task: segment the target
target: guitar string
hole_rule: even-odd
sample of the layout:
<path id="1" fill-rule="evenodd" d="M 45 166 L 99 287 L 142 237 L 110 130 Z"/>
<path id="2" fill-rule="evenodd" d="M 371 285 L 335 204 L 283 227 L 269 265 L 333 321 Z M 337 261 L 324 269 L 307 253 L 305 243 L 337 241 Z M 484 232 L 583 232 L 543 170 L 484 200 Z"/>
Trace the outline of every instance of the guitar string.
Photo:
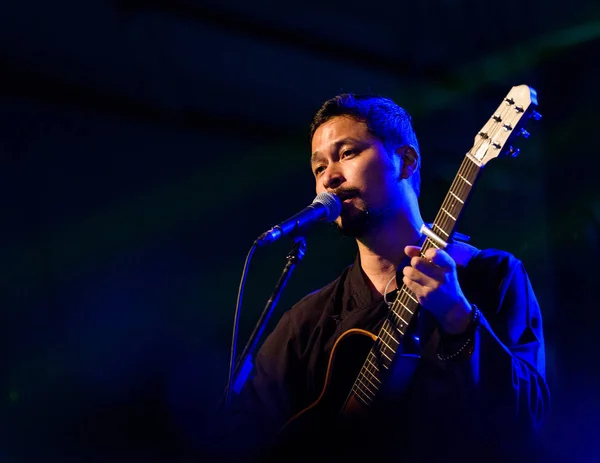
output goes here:
<path id="1" fill-rule="evenodd" d="M 450 191 L 456 191 L 458 197 L 464 198 L 465 190 L 472 188 L 476 179 L 480 172 L 481 168 L 468 157 L 466 156 L 459 170 L 458 174 L 461 175 L 471 183 L 468 187 L 464 181 L 459 182 L 459 186 L 457 190 L 455 188 L 459 178 L 457 174 L 450 188 Z M 386 323 L 388 320 L 386 319 L 380 330 L 380 339 L 386 346 L 393 356 L 396 352 L 396 350 L 390 346 L 391 340 L 399 347 L 399 341 L 391 335 L 386 328 Z M 404 303 L 400 300 L 402 297 L 412 299 L 412 297 L 405 291 L 403 291 L 398 287 L 399 295 L 394 303 L 392 303 L 392 310 L 389 312 L 401 320 L 403 320 L 402 314 L 406 316 L 402 308 L 398 314 L 394 309 L 394 305 L 398 305 L 395 303 L 399 301 L 403 308 L 408 310 L 407 304 L 410 302 L 406 301 Z M 454 222 L 454 226 L 458 220 L 454 220 L 440 209 L 433 224 L 440 224 L 436 226 L 445 231 L 448 225 L 453 225 L 448 222 Z M 371 376 L 373 378 L 380 383 L 375 370 L 380 371 L 374 366 L 372 366 L 371 362 L 366 360 L 361 370 L 368 372 Z M 514 108 L 512 104 L 507 104 L 500 113 L 501 122 L 511 124 L 514 122 L 512 118 L 509 122 L 505 122 L 506 113 L 510 113 Z M 504 129 L 504 126 L 497 123 L 492 125 L 488 138 L 493 141 L 495 135 L 500 131 Z M 479 142 L 474 144 L 467 154 L 471 153 L 478 150 L 486 140 L 482 138 Z M 442 208 L 449 212 L 452 208 L 448 203 L 451 197 L 448 193 L 445 200 L 442 204 Z M 423 253 L 428 249 L 426 249 L 428 242 L 432 246 L 437 248 L 434 243 L 427 239 L 423 247 Z M 355 383 L 356 389 L 354 386 L 351 390 L 358 389 L 365 394 L 366 393 L 360 385 Z M 376 385 L 364 374 L 366 380 L 370 382 L 375 387 Z M 386 290 L 393 279 L 393 277 L 386 286 Z M 462 207 L 465 207 L 463 202 L 460 212 L 462 213 Z M 402 324 L 408 325 L 405 320 Z M 369 393 L 367 396 L 372 400 Z M 380 351 L 383 346 L 379 346 Z M 401 297 L 400 293 L 404 293 Z M 411 319 L 413 314 L 411 313 Z M 374 349 L 377 346 L 373 346 Z"/>
<path id="2" fill-rule="evenodd" d="M 408 303 L 409 305 L 407 298 L 413 301 L 415 301 L 411 294 L 406 289 L 402 288 L 404 290 L 402 296 L 399 301 L 401 306 L 402 305 L 404 309 Z M 471 178 L 472 176 L 465 171 L 471 167 L 463 162 L 459 170 L 458 174 Z M 427 239 L 422 248 L 422 254 L 424 254 L 428 249 L 432 247 L 436 247 L 434 243 Z M 451 191 L 456 189 L 458 175 L 454 180 L 452 185 L 450 189 Z M 444 222 L 446 221 L 435 218 L 434 223 L 438 224 L 442 222 L 441 226 L 445 229 Z M 401 309 L 400 313 L 393 314 L 398 318 L 403 319 L 402 315 L 405 315 L 403 310 Z M 406 300 L 402 301 L 402 297 Z M 445 205 L 443 203 L 442 207 Z M 464 182 L 460 182 L 461 184 Z"/>
<path id="3" fill-rule="evenodd" d="M 481 168 L 467 157 L 465 157 L 464 165 L 459 169 L 459 173 L 468 179 L 472 185 L 467 187 L 467 184 L 458 181 L 458 176 L 456 177 L 449 191 L 456 191 L 461 199 L 466 197 L 465 191 L 471 188 L 480 172 Z M 511 117 L 507 118 L 507 113 L 512 113 L 513 105 L 505 105 L 501 104 L 499 110 L 501 122 L 513 124 L 515 117 Z M 449 223 L 455 222 L 451 217 L 447 217 L 445 213 L 440 210 L 434 222 L 438 224 L 440 229 L 447 230 Z M 493 140 L 499 131 L 500 132 L 505 128 L 499 123 L 494 123 L 490 130 L 489 138 Z M 456 205 L 455 201 L 451 199 L 452 197 L 449 193 L 441 207 L 447 210 L 453 210 L 452 204 Z M 479 149 L 476 143 L 470 152 L 474 149 Z M 485 141 L 482 139 L 479 144 L 480 145 Z M 460 187 L 456 188 L 457 181 Z"/>
<path id="4" fill-rule="evenodd" d="M 393 340 L 396 345 L 400 345 L 399 344 L 398 340 L 391 335 L 384 324 L 380 332 L 381 336 L 380 337 L 381 341 L 386 345 L 389 346 L 390 342 Z M 395 309 L 390 312 L 398 319 L 396 324 L 397 326 L 402 319 L 407 326 L 410 322 L 404 319 L 403 315 L 407 318 L 403 310 L 399 314 Z M 459 174 L 465 176 L 465 174 L 468 178 L 472 178 L 472 176 L 464 170 L 469 169 L 471 163 L 465 164 L 463 163 L 459 170 Z M 401 306 L 406 306 L 408 301 L 402 302 L 401 298 L 410 298 L 414 300 L 405 289 L 400 297 L 396 299 L 396 302 L 400 302 Z M 364 371 L 370 373 L 371 375 L 376 377 L 375 371 L 373 371 L 373 367 L 366 362 L 365 365 Z M 456 177 L 453 183 L 454 188 L 457 182 L 459 182 Z M 423 249 L 426 250 L 428 242 L 426 242 Z M 391 349 L 394 355 L 396 351 L 393 349 Z M 392 280 L 391 279 L 386 288 L 388 287 Z M 361 389 L 359 384 L 357 384 L 358 388 Z M 439 219 L 437 222 L 439 223 Z"/>
<path id="5" fill-rule="evenodd" d="M 392 340 L 393 340 L 396 346 L 400 346 L 398 340 L 392 336 L 386 329 L 386 324 L 389 323 L 386 319 L 379 333 L 380 334 L 379 339 L 388 347 Z M 366 373 L 370 373 L 371 377 L 377 378 L 376 372 L 370 362 L 365 361 L 361 373 L 368 380 Z M 370 391 L 365 391 L 363 386 L 361 386 L 360 377 L 360 373 L 352 390 L 358 390 L 368 397 L 372 400 L 375 394 L 369 394 Z M 405 312 L 397 313 L 394 309 L 390 312 L 398 319 L 396 325 L 398 327 L 400 320 L 404 320 L 402 316 L 403 314 L 407 318 Z M 405 290 L 400 298 L 410 297 L 410 294 Z M 458 173 L 467 174 L 464 171 L 464 166 L 462 166 Z M 405 320 L 404 323 L 407 328 L 410 321 Z M 393 356 L 396 352 L 396 350 L 390 349 Z M 425 249 L 428 245 L 427 240 L 423 248 Z M 393 279 L 393 277 L 385 288 L 387 288 Z M 379 350 L 382 351 L 383 346 L 380 345 Z M 369 354 L 370 356 L 373 352 L 373 349 Z M 397 303 L 399 298 L 395 299 Z M 379 359 L 380 363 L 383 359 Z M 406 303 L 401 305 L 406 306 Z M 378 346 L 374 346 L 375 349 Z M 394 328 L 393 324 L 391 327 Z"/>
<path id="6" fill-rule="evenodd" d="M 389 332 L 385 328 L 388 321 L 386 320 L 380 331 L 379 338 L 387 347 L 392 339 L 398 347 L 399 345 L 398 340 L 391 336 Z M 403 326 L 406 325 L 407 328 L 410 322 L 411 321 L 404 320 L 403 315 L 407 318 L 404 311 L 397 312 L 395 309 L 390 312 L 399 320 L 396 320 L 396 326 Z M 365 362 L 363 366 L 363 371 L 361 372 L 366 378 L 366 372 L 368 372 L 371 376 L 376 377 L 375 371 L 374 371 L 369 362 Z M 405 299 L 411 295 L 405 290 L 400 298 L 396 298 L 396 302 L 398 302 L 410 312 L 410 311 L 406 305 L 408 304 L 403 304 L 401 300 L 403 296 Z M 463 163 L 459 170 L 459 174 L 463 174 L 467 175 L 467 177 L 471 178 L 471 175 L 468 175 L 465 171 L 465 167 L 469 165 Z M 361 390 L 361 392 L 366 393 L 361 386 L 360 381 L 360 374 L 357 380 L 356 385 L 356 389 Z M 422 253 L 424 253 L 429 246 L 434 244 L 427 241 L 424 244 Z M 397 352 L 393 349 L 389 349 L 392 350 L 392 355 Z M 383 346 L 379 346 L 379 350 L 382 350 Z M 403 320 L 403 324 L 401 325 L 399 321 Z M 391 279 L 386 288 L 390 284 L 392 280 Z M 456 178 L 453 185 L 457 182 Z M 369 398 L 371 394 L 368 393 Z M 412 314 L 410 315 L 414 314 L 414 310 Z M 372 394 L 374 396 L 376 394 Z M 402 335 L 403 334 L 401 330 Z"/>
<path id="7" fill-rule="evenodd" d="M 392 336 L 386 329 L 386 324 L 389 323 L 387 319 L 380 330 L 380 334 L 379 338 L 385 345 L 389 346 L 391 340 L 393 340 L 398 347 L 399 345 L 398 340 Z M 373 367 L 370 362 L 365 361 L 361 372 L 363 376 L 367 377 L 366 373 L 369 373 L 372 377 L 377 378 L 377 375 Z M 371 399 L 375 398 L 370 396 L 376 394 L 368 394 L 368 392 L 364 390 L 360 383 L 360 374 L 352 390 L 358 390 Z M 396 325 L 400 325 L 400 320 L 404 320 L 403 319 L 402 315 L 407 315 L 403 313 L 397 313 L 394 309 L 390 312 L 398 319 Z M 401 297 L 396 299 L 396 303 L 400 299 L 410 297 L 410 293 L 409 295 L 408 292 L 404 291 Z M 466 174 L 464 165 L 461 165 L 461 169 L 459 169 L 459 174 Z M 427 240 L 423 247 L 424 250 L 426 250 L 428 244 Z M 410 322 L 405 320 L 403 324 L 407 327 Z M 397 352 L 393 349 L 389 349 L 392 350 L 392 355 Z M 400 302 L 403 306 L 407 305 L 402 303 L 401 299 Z M 383 346 L 380 346 L 379 349 L 381 351 Z M 388 287 L 391 282 L 391 279 L 388 283 Z M 370 356 L 373 352 L 373 350 L 369 354 Z M 380 362 L 383 360 L 379 358 Z M 456 184 L 456 178 L 454 182 Z M 373 349 L 377 347 L 375 345 Z"/>

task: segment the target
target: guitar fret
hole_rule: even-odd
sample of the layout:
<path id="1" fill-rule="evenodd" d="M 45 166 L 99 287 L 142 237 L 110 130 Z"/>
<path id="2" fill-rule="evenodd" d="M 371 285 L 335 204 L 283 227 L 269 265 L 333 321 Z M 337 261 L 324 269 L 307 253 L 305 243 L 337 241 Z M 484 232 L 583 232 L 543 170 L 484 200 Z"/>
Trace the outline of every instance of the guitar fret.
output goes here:
<path id="1" fill-rule="evenodd" d="M 374 397 L 370 397 L 372 396 L 364 389 L 363 389 L 358 381 L 358 377 L 357 380 L 354 385 L 353 390 L 355 393 L 360 394 L 365 402 L 370 402 L 372 401 Z"/>
<path id="2" fill-rule="evenodd" d="M 464 204 L 464 202 L 461 198 L 456 195 L 451 191 L 450 190 L 450 194 L 456 198 L 461 204 Z"/>
<path id="3" fill-rule="evenodd" d="M 386 369 L 389 369 L 387 365 L 385 363 L 377 361 L 379 360 L 376 356 L 374 350 L 371 350 L 370 353 L 370 355 L 372 355 L 374 360 L 375 360 L 377 365 L 382 366 Z"/>
<path id="4" fill-rule="evenodd" d="M 457 176 L 461 178 L 464 182 L 471 186 L 472 186 L 472 183 L 466 179 L 466 178 L 459 174 Z"/>
<path id="5" fill-rule="evenodd" d="M 375 393 L 378 389 L 378 386 L 373 383 L 365 373 L 362 373 L 362 377 L 366 379 L 375 389 Z M 367 371 L 369 370 L 364 370 Z"/>
<path id="6" fill-rule="evenodd" d="M 394 336 L 385 329 L 385 325 L 381 328 L 384 333 L 387 334 L 390 339 L 388 340 L 392 340 L 397 343 L 395 344 L 398 345 L 399 345 L 398 339 L 397 341 L 394 337 Z M 390 348 L 393 350 L 395 349 Z"/>
<path id="7" fill-rule="evenodd" d="M 442 207 L 441 210 L 455 222 L 456 222 L 457 219 L 450 214 L 447 210 Z"/>
<path id="8" fill-rule="evenodd" d="M 374 368 L 379 372 L 379 368 L 368 358 L 370 357 L 367 357 L 367 360 L 372 366 Z"/>
<path id="9" fill-rule="evenodd" d="M 383 384 L 382 383 L 380 379 L 372 372 L 370 370 L 366 370 L 370 372 L 371 376 L 372 379 L 376 380 L 379 385 Z M 380 388 L 378 387 L 380 386 L 376 385 L 377 388 Z"/>
<path id="10" fill-rule="evenodd" d="M 418 300 L 413 297 L 409 292 L 404 289 L 403 290 L 402 292 L 405 294 L 412 300 L 416 303 L 418 304 Z M 406 306 L 404 306 L 411 314 L 412 316 L 413 312 L 409 310 Z"/>
<path id="11" fill-rule="evenodd" d="M 448 239 L 449 235 L 444 229 L 440 227 L 435 223 L 434 222 L 433 227 L 434 227 L 438 229 L 441 233 L 442 232 Z M 430 241 L 431 245 L 437 248 L 437 247 L 434 243 Z"/>
<path id="12" fill-rule="evenodd" d="M 384 341 L 383 340 L 380 336 L 378 339 L 381 343 L 382 343 L 390 350 L 394 353 L 395 353 L 394 349 L 393 349 Z"/>
<path id="13" fill-rule="evenodd" d="M 362 380 L 360 374 L 357 379 L 358 382 L 365 388 L 367 392 L 374 396 L 375 396 L 376 392 L 372 391 L 367 384 L 363 381 Z"/>
<path id="14" fill-rule="evenodd" d="M 399 332 L 403 336 L 405 334 L 403 330 L 403 325 L 400 325 L 400 323 L 396 323 L 396 325 L 395 330 Z M 397 313 L 396 316 L 397 318 Z"/>
<path id="15" fill-rule="evenodd" d="M 365 405 L 368 406 L 370 406 L 371 399 L 364 399 L 361 395 L 358 390 L 353 388 L 352 392 L 354 393 L 356 398 Z"/>
<path id="16" fill-rule="evenodd" d="M 380 353 L 384 356 L 391 362 L 392 362 L 392 360 L 383 350 L 379 350 Z"/>

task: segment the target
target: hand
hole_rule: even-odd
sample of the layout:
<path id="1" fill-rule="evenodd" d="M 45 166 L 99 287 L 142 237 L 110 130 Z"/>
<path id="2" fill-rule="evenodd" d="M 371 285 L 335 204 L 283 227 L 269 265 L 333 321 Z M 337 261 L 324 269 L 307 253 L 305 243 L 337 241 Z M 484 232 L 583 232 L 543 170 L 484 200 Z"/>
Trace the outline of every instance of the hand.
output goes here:
<path id="1" fill-rule="evenodd" d="M 420 248 L 415 246 L 406 246 L 405 253 L 411 258 L 410 265 L 403 269 L 403 282 L 416 296 L 420 304 L 435 315 L 444 331 L 449 334 L 460 334 L 466 331 L 471 317 L 471 307 L 464 295 L 458 282 L 455 262 L 446 251 L 433 248 L 426 251 L 425 258 L 420 256 Z"/>

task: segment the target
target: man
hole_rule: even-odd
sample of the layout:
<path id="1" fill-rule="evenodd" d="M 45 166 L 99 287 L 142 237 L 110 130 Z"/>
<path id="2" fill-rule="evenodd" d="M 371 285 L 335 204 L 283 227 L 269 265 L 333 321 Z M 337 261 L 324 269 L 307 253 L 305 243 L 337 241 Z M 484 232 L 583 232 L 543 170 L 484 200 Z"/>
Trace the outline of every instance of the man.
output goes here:
<path id="1" fill-rule="evenodd" d="M 342 212 L 336 222 L 341 232 L 355 238 L 359 250 L 356 260 L 338 279 L 301 300 L 283 316 L 256 356 L 256 375 L 246 384 L 235 405 L 231 420 L 238 431 L 231 444 L 277 451 L 276 460 L 313 460 L 322 456 L 326 462 L 351 456 L 392 457 L 396 461 L 429 461 L 434 458 L 449 461 L 514 461 L 531 456 L 526 447 L 531 430 L 538 426 L 546 412 L 550 395 L 545 380 L 544 343 L 540 310 L 522 263 L 510 254 L 494 250 L 481 250 L 454 240 L 446 250 L 430 249 L 421 257 L 419 248 L 425 239 L 420 232 L 423 221 L 418 207 L 420 152 L 408 113 L 387 98 L 343 94 L 325 102 L 311 122 L 312 166 L 317 192 L 332 192 L 343 200 Z M 322 416 L 279 444 L 280 429 L 288 420 L 318 399 L 326 380 L 329 358 L 336 340 L 348 329 L 360 328 L 376 334 L 389 312 L 388 304 L 403 284 L 413 293 L 422 307 L 412 326 L 413 349 L 422 357 L 405 390 L 380 397 L 371 416 L 364 416 L 347 428 L 333 415 L 329 422 Z"/>

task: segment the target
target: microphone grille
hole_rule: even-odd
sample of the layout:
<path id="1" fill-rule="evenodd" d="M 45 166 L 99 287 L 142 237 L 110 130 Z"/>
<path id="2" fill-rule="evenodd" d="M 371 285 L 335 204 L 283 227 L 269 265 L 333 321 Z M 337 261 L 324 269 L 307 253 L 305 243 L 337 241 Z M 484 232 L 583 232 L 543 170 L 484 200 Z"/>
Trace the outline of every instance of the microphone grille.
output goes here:
<path id="1" fill-rule="evenodd" d="M 324 192 L 317 195 L 313 201 L 313 204 L 316 203 L 322 204 L 326 208 L 327 212 L 327 216 L 323 220 L 327 222 L 332 222 L 340 215 L 342 206 L 340 199 L 334 194 L 328 192 Z"/>

